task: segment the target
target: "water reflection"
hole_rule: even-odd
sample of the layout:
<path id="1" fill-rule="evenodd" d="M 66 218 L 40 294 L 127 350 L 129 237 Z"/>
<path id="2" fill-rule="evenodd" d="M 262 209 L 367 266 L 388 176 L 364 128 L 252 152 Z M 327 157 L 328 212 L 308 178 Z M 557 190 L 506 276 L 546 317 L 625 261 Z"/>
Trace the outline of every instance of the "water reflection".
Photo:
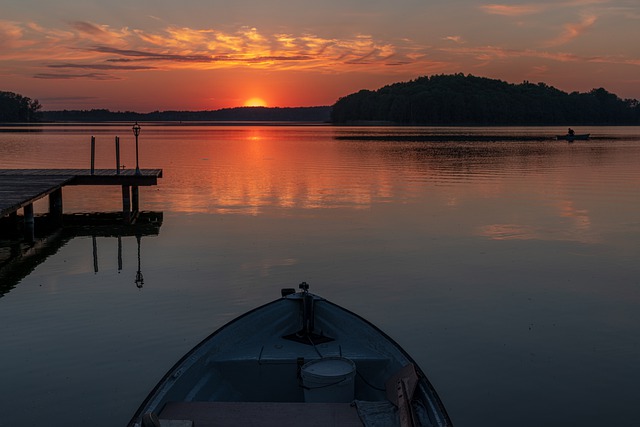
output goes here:
<path id="1" fill-rule="evenodd" d="M 593 222 L 602 223 L 603 199 L 594 195 L 606 193 L 613 186 L 617 186 L 620 193 L 632 193 L 638 185 L 636 167 L 637 145 L 618 136 L 569 145 L 563 142 L 526 140 L 518 142 L 486 141 L 394 141 L 366 139 L 368 130 L 340 129 L 306 129 L 281 131 L 256 127 L 209 131 L 194 129 L 188 145 L 162 144 L 165 155 L 172 159 L 170 166 L 163 165 L 166 176 L 157 192 L 149 192 L 145 197 L 171 211 L 194 213 L 261 215 L 274 208 L 287 210 L 298 209 L 308 210 L 331 209 L 366 210 L 380 204 L 429 203 L 422 211 L 437 209 L 449 212 L 443 229 L 452 218 L 459 218 L 460 223 L 473 223 L 468 233 L 494 240 L 567 240 L 588 243 L 597 242 L 602 238 Z M 392 135 L 410 131 L 385 128 L 379 134 Z M 629 201 L 621 217 L 626 217 L 633 202 Z M 338 138 L 354 134 L 360 135 L 351 139 Z M 520 133 L 512 129 L 501 132 Z M 538 131 L 526 130 L 534 136 Z"/>
<path id="2" fill-rule="evenodd" d="M 569 145 L 558 141 L 377 141 L 333 138 L 373 130 L 325 127 L 263 128 L 259 127 L 149 126 L 140 166 L 164 168 L 164 178 L 158 187 L 141 192 L 141 207 L 168 212 L 162 235 L 151 240 L 142 235 L 138 265 L 135 234 L 121 235 L 116 273 L 115 239 L 96 237 L 99 274 L 92 272 L 91 238 L 76 239 L 42 264 L 1 302 L 3 357 L 12 367 L 3 378 L 7 425 L 72 424 L 79 419 L 105 426 L 125 423 L 143 398 L 174 361 L 219 325 L 276 296 L 281 287 L 305 280 L 316 284 L 321 293 L 346 305 L 389 332 L 427 369 L 454 420 L 465 426 L 490 417 L 498 425 L 510 425 L 524 413 L 533 415 L 519 424 L 531 426 L 550 424 L 538 408 L 542 389 L 546 406 L 553 409 L 555 425 L 589 425 L 628 424 L 634 417 L 639 351 L 635 341 L 640 323 L 638 190 L 640 186 L 638 128 L 584 129 L 595 135 L 614 135 Z M 0 134 L 1 167 L 88 167 L 90 126 L 36 134 Z M 120 188 L 92 190 L 65 187 L 65 210 L 112 209 L 121 205 Z M 113 164 L 113 135 L 131 133 L 128 126 L 102 127 L 97 148 L 107 168 Z M 565 129 L 485 130 L 530 135 L 563 133 Z M 131 136 L 122 162 L 135 163 Z M 416 130 L 385 128 L 374 132 L 403 135 Z M 62 411 L 70 401 L 77 403 L 72 414 Z M 491 412 L 497 400 L 508 410 Z M 142 293 L 135 287 L 138 277 L 145 285 Z"/>
<path id="3" fill-rule="evenodd" d="M 118 273 L 123 269 L 122 237 L 135 237 L 137 244 L 137 271 L 134 282 L 137 287 L 141 288 L 144 283 L 141 267 L 141 243 L 142 237 L 158 236 L 163 216 L 161 212 L 141 212 L 137 224 L 107 223 L 108 214 L 83 214 L 82 219 L 82 225 L 67 225 L 44 236 L 40 236 L 32 243 L 6 241 L 0 247 L 0 297 L 8 293 L 26 277 L 48 258 L 54 255 L 74 238 L 81 237 L 91 237 L 92 245 L 93 270 L 96 275 L 99 271 L 99 262 L 97 238 L 117 238 Z M 63 222 L 69 223 L 78 222 L 78 215 L 65 215 Z"/>
<path id="4" fill-rule="evenodd" d="M 136 234 L 137 250 L 137 270 L 135 279 L 134 283 L 135 283 L 137 288 L 142 288 L 144 284 L 144 281 L 143 276 L 141 270 L 141 236 L 140 234 Z"/>

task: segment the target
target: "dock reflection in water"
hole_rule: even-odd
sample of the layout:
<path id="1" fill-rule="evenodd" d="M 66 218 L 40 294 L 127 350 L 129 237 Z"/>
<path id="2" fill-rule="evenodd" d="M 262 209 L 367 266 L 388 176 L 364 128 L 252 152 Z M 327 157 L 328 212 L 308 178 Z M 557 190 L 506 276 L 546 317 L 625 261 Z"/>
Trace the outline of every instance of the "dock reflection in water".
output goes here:
<path id="1" fill-rule="evenodd" d="M 158 236 L 163 219 L 163 212 L 140 212 L 135 224 L 127 224 L 122 221 L 122 212 L 116 213 L 97 213 L 65 214 L 63 218 L 64 227 L 52 230 L 48 228 L 46 215 L 39 217 L 35 220 L 40 223 L 38 229 L 43 230 L 33 243 L 5 241 L 3 244 L 0 239 L 0 298 L 8 293 L 38 266 L 51 256 L 55 254 L 71 240 L 78 237 L 92 237 L 93 269 L 94 273 L 99 273 L 98 237 L 117 238 L 117 254 L 118 272 L 123 269 L 123 260 L 122 237 L 135 237 L 137 245 L 137 270 L 136 277 L 131 281 L 140 289 L 144 283 L 141 268 L 141 254 L 140 250 L 142 237 Z M 133 260 L 133 255 L 127 255 L 126 259 Z"/>

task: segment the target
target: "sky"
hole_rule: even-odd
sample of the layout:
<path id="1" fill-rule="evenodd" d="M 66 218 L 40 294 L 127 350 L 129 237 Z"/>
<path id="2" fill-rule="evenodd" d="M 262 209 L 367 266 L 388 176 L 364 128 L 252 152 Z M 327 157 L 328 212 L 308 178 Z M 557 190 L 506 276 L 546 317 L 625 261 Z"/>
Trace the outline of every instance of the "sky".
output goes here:
<path id="1" fill-rule="evenodd" d="M 287 107 L 329 105 L 348 94 L 429 75 L 460 73 L 503 80 L 510 83 L 543 82 L 566 92 L 585 92 L 602 87 L 624 99 L 640 99 L 640 0 L 505 1 L 494 3 L 471 0 L 176 0 L 3 0 L 0 6 L 0 90 L 14 92 L 39 101 L 45 110 L 106 108 L 115 111 L 211 110 L 248 105 Z"/>

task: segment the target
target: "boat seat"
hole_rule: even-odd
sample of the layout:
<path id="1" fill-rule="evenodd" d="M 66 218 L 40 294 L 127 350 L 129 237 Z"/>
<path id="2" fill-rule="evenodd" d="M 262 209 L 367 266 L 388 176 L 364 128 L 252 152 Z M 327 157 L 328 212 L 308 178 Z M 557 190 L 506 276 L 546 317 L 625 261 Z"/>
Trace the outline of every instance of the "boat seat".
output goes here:
<path id="1" fill-rule="evenodd" d="M 289 402 L 168 402 L 159 415 L 160 421 L 179 420 L 187 420 L 192 421 L 194 426 L 201 427 L 279 427 L 283 426 L 320 427 L 342 426 L 347 427 L 363 427 L 356 408 L 351 403 L 311 403 Z"/>

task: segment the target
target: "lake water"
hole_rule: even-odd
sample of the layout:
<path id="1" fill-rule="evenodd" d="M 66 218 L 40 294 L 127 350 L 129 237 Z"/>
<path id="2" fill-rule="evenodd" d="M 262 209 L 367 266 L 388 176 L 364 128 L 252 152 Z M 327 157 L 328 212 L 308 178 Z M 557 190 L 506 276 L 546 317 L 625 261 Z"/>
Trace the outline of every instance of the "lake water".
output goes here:
<path id="1" fill-rule="evenodd" d="M 141 188 L 141 209 L 164 213 L 160 234 L 141 237 L 139 250 L 137 238 L 78 235 L 56 249 L 29 273 L 2 276 L 0 307 L 0 426 L 123 426 L 153 386 L 178 358 L 219 326 L 250 309 L 279 297 L 280 288 L 309 282 L 311 290 L 367 318 L 390 335 L 414 357 L 435 386 L 456 426 L 637 426 L 640 420 L 640 127 L 598 127 L 578 129 L 594 138 L 570 143 L 551 139 L 565 128 L 358 128 L 322 126 L 219 126 L 142 124 L 139 167 L 165 170 L 158 186 Z M 96 135 L 96 168 L 115 166 L 114 135 L 121 136 L 123 164 L 135 168 L 135 147 L 130 124 L 114 125 L 57 125 L 0 128 L 0 168 L 89 168 L 91 135 Z M 64 212 L 115 211 L 122 207 L 119 187 L 65 187 Z M 139 261 L 144 285 L 135 285 Z M 36 204 L 36 212 L 46 212 L 46 201 Z M 495 142 L 478 137 L 493 134 Z"/>

